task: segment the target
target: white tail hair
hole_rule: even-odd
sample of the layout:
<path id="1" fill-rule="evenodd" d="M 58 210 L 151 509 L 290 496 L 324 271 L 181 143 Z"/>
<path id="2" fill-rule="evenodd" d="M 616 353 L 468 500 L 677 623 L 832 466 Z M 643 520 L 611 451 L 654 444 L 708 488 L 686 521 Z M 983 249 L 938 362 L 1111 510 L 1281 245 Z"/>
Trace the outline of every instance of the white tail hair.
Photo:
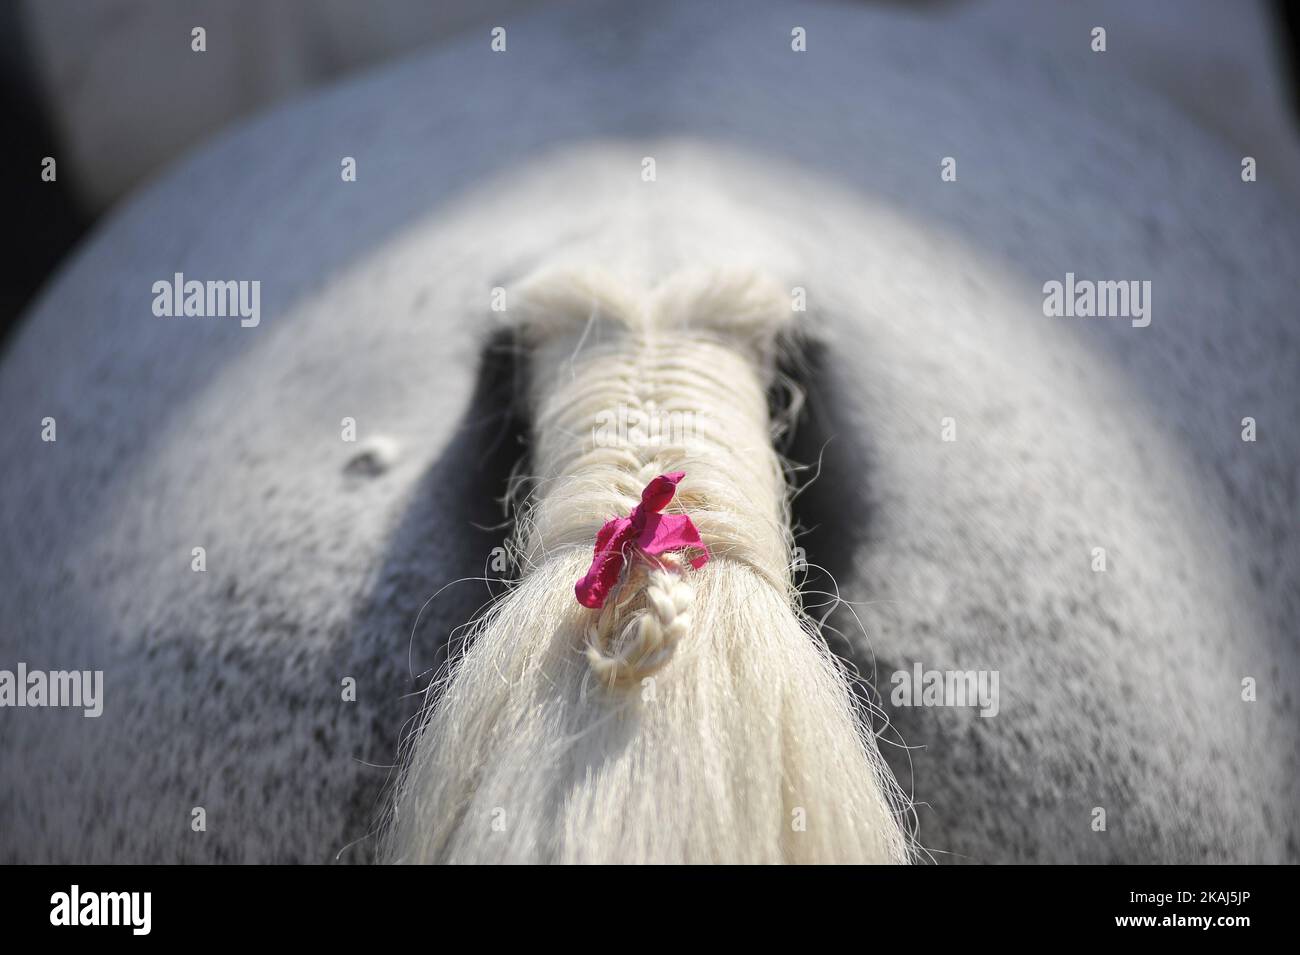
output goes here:
<path id="1" fill-rule="evenodd" d="M 894 781 L 858 717 L 849 680 L 799 606 L 789 570 L 792 542 L 785 475 L 773 445 L 767 400 L 779 336 L 793 317 L 789 297 L 750 271 L 683 274 L 641 295 L 597 273 L 562 272 L 535 278 L 512 309 L 528 352 L 535 485 L 517 526 L 522 578 L 482 619 L 447 677 L 433 687 L 428 720 L 408 750 L 384 839 L 384 857 L 399 862 L 759 863 L 902 862 L 910 857 Z M 631 559 L 603 611 L 580 606 L 573 587 L 592 559 L 593 540 L 606 519 L 628 515 L 651 478 L 674 470 L 687 472 L 670 510 L 690 515 L 713 558 L 697 570 L 671 554 L 653 562 Z M 676 423 L 666 429 L 643 426 L 657 419 Z"/>

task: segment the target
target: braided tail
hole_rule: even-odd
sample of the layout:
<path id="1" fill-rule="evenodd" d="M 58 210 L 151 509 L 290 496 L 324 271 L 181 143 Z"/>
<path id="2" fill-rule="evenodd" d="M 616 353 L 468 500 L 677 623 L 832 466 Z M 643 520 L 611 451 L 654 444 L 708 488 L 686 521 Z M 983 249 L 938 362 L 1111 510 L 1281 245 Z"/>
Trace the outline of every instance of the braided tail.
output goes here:
<path id="1" fill-rule="evenodd" d="M 793 317 L 788 300 L 776 286 L 749 272 L 679 274 L 652 291 L 633 291 L 603 275 L 566 272 L 540 276 L 526 286 L 514 311 L 528 358 L 535 487 L 517 521 L 523 577 L 483 618 L 448 678 L 433 688 L 426 724 L 409 746 L 385 841 L 386 856 L 395 861 L 482 862 L 900 862 L 908 859 L 896 787 L 859 719 L 845 673 L 800 610 L 790 573 L 792 539 L 783 469 L 772 445 L 767 399 L 779 336 Z M 684 426 L 611 428 L 610 422 L 664 422 Z"/>

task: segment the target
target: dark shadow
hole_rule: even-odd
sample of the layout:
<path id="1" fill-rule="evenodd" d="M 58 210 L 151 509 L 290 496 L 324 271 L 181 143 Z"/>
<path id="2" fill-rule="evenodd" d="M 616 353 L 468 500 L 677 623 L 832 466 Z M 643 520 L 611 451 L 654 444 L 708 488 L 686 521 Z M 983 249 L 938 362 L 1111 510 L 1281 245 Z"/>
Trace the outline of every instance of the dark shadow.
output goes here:
<path id="1" fill-rule="evenodd" d="M 1274 42 L 1285 76 L 1285 89 L 1293 120 L 1300 124 L 1300 6 L 1292 0 L 1274 0 L 1271 6 L 1275 27 Z"/>
<path id="2" fill-rule="evenodd" d="M 19 4 L 0 4 L 0 137 L 7 145 L 0 153 L 0 206 L 4 211 L 4 222 L 0 226 L 0 253 L 7 265 L 0 273 L 0 353 L 17 329 L 19 317 L 47 278 L 90 225 L 90 218 L 73 198 L 71 164 L 56 169 L 59 177 L 50 183 L 42 179 L 43 158 L 63 156 L 48 117 L 48 109 L 36 80 L 37 73 L 28 45 Z"/>
<path id="3" fill-rule="evenodd" d="M 873 509 L 869 494 L 872 454 L 867 438 L 843 413 L 844 373 L 825 343 L 804 337 L 786 343 L 778 369 L 778 385 L 773 390 L 771 403 L 774 420 L 790 416 L 791 386 L 802 395 L 803 403 L 792 426 L 778 442 L 778 448 L 793 470 L 792 520 L 797 548 L 795 569 L 807 613 L 819 619 L 828 612 L 826 634 L 831 649 L 843 659 L 862 669 L 864 663 L 858 659 L 861 644 L 854 640 L 856 625 L 846 608 L 835 606 L 836 581 L 852 580 L 855 557 L 871 538 Z M 864 676 L 870 677 L 870 661 L 865 661 Z"/>
<path id="4" fill-rule="evenodd" d="M 370 735 L 365 748 L 373 762 L 356 775 L 342 844 L 350 845 L 340 861 L 370 861 L 375 854 L 372 833 L 385 808 L 401 743 L 419 723 L 425 690 L 461 645 L 461 639 L 490 599 L 503 591 L 500 555 L 507 533 L 503 501 L 509 478 L 523 454 L 527 423 L 518 410 L 519 368 L 511 335 L 504 333 L 493 338 L 482 351 L 476 385 L 452 440 L 417 484 L 408 509 L 395 524 L 388 550 L 369 590 L 360 599 L 353 616 L 352 633 L 339 650 L 338 672 L 365 673 L 374 690 L 358 718 L 369 721 L 358 732 Z"/>
<path id="5" fill-rule="evenodd" d="M 797 490 L 791 507 L 797 545 L 803 548 L 808 567 L 804 590 L 833 590 L 830 578 L 845 579 L 860 547 L 871 537 L 871 509 L 865 477 L 871 472 L 871 453 L 864 439 L 842 413 L 843 403 L 834 397 L 842 392 L 841 383 L 844 370 L 836 365 L 825 343 L 802 337 L 787 343 L 778 366 L 778 383 L 771 393 L 772 416 L 778 420 L 790 414 L 790 384 L 803 393 L 803 404 L 793 425 L 778 442 L 778 449 L 796 469 L 792 479 Z M 810 612 L 818 599 L 810 597 Z"/>
<path id="6" fill-rule="evenodd" d="M 848 369 L 839 364 L 825 342 L 804 337 L 787 343 L 778 367 L 779 381 L 769 397 L 774 419 L 790 412 L 790 384 L 803 394 L 803 405 L 792 427 L 779 442 L 777 447 L 794 468 L 792 522 L 807 568 L 800 579 L 796 560 L 796 578 L 803 596 L 804 609 L 815 619 L 826 618 L 823 631 L 830 649 L 861 677 L 853 686 L 881 752 L 904 792 L 914 793 L 914 773 L 909 751 L 902 746 L 909 741 L 932 737 L 920 723 L 924 712 L 888 706 L 889 675 L 899 667 L 880 655 L 876 634 L 870 631 L 871 614 L 854 612 L 834 598 L 837 593 L 845 601 L 863 600 L 863 594 L 837 589 L 846 582 L 856 580 L 855 561 L 872 540 L 874 506 L 870 493 L 874 454 L 869 437 L 844 411 Z"/>

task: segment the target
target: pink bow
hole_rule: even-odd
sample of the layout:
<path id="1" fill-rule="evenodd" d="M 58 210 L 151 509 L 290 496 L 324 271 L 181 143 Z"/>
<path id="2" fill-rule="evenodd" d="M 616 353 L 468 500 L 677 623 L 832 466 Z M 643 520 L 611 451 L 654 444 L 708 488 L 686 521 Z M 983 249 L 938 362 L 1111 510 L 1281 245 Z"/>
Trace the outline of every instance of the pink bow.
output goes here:
<path id="1" fill-rule="evenodd" d="M 660 513 L 674 498 L 677 484 L 685 477 L 685 472 L 673 472 L 654 478 L 644 489 L 641 501 L 626 518 L 615 518 L 606 522 L 596 536 L 593 560 L 586 576 L 577 582 L 575 589 L 579 604 L 592 609 L 600 609 L 618 580 L 627 559 L 625 549 L 630 545 L 646 555 L 656 555 L 667 552 L 694 549 L 703 552 L 689 562 L 696 570 L 707 562 L 710 555 L 690 517 L 685 515 L 665 515 Z"/>

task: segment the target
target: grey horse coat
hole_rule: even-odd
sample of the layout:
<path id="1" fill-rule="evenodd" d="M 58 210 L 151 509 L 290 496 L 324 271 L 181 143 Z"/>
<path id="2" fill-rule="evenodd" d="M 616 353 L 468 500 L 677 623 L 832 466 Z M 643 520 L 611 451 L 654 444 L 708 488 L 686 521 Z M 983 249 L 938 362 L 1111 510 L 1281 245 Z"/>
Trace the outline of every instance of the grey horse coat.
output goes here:
<path id="1" fill-rule="evenodd" d="M 1293 200 L 1267 182 L 1243 183 L 1238 155 L 1155 95 L 1098 66 L 1085 36 L 1024 45 L 992 31 L 946 32 L 888 10 L 681 3 L 615 13 L 591 4 L 507 22 L 508 52 L 493 53 L 485 32 L 258 117 L 192 155 L 110 217 L 42 295 L 1 364 L 0 669 L 103 670 L 103 710 L 0 708 L 0 861 L 367 861 L 402 738 L 448 642 L 501 584 L 502 497 L 526 428 L 508 402 L 519 365 L 502 345 L 491 297 L 535 266 L 563 258 L 664 275 L 686 264 L 755 263 L 807 294 L 806 353 L 791 368 L 810 398 L 789 455 L 821 469 L 796 506 L 808 558 L 836 578 L 838 647 L 876 687 L 882 751 L 916 804 L 917 839 L 941 861 L 1296 861 L 1297 854 L 1298 417 L 1295 255 L 1300 234 Z M 1065 279 L 1150 281 L 1150 320 L 1046 316 L 1044 284 Z M 259 320 L 154 314 L 155 282 L 259 281 Z M 894 674 L 922 671 L 997 671 L 998 710 L 896 703 Z M 808 53 L 790 50 L 793 26 L 807 29 Z M 343 157 L 356 158 L 357 181 L 341 179 Z M 943 157 L 956 159 L 956 181 L 941 178 Z"/>

